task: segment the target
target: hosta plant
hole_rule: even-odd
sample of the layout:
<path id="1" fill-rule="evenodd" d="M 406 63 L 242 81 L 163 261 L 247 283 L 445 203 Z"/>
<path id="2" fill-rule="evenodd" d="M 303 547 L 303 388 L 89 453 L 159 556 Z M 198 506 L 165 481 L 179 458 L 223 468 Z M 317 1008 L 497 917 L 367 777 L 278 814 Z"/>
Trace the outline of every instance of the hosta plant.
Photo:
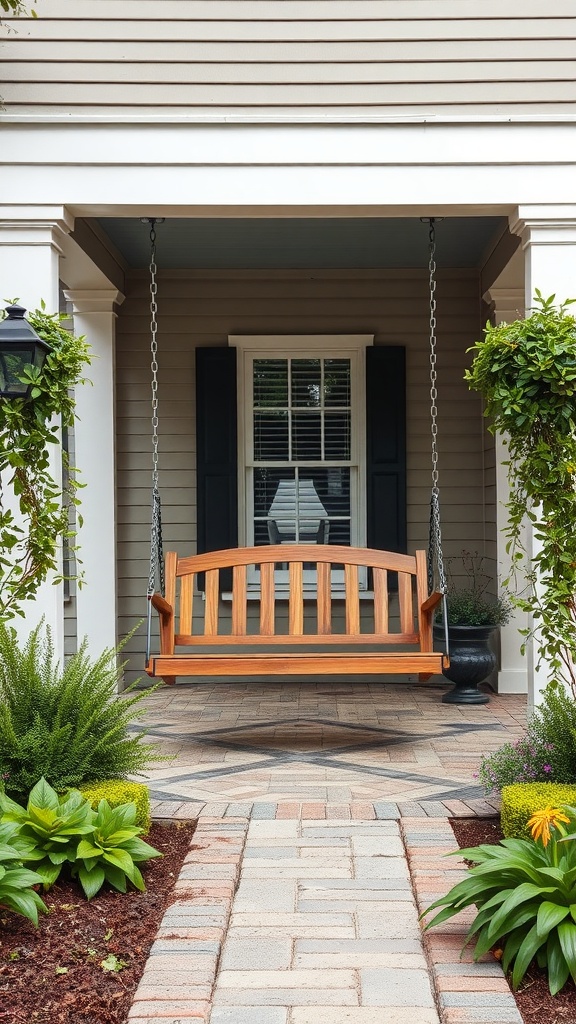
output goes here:
<path id="1" fill-rule="evenodd" d="M 478 959 L 495 946 L 502 950 L 502 965 L 505 971 L 512 970 L 512 987 L 517 988 L 533 960 L 546 970 L 551 994 L 559 993 L 570 976 L 576 981 L 576 843 L 576 807 L 548 807 L 534 813 L 529 822 L 533 839 L 504 839 L 500 845 L 485 845 L 457 851 L 457 855 L 473 862 L 467 876 L 427 909 L 422 916 L 442 907 L 426 928 L 441 924 L 468 906 L 476 905 L 478 913 L 467 934 L 466 943 L 475 941 L 474 958 Z"/>
<path id="2" fill-rule="evenodd" d="M 22 863 L 22 844 L 18 842 L 17 833 L 18 826 L 12 823 L 0 824 L 0 910 L 7 909 L 27 918 L 36 925 L 38 924 L 38 911 L 47 912 L 47 908 L 33 886 L 40 884 L 43 880 L 39 874 L 24 867 Z"/>
<path id="3" fill-rule="evenodd" d="M 26 807 L 19 805 L 4 794 L 0 793 L 1 822 L 15 822 L 18 826 L 17 837 L 28 844 L 28 849 L 22 853 L 22 858 L 28 865 L 33 863 L 39 879 L 46 889 L 55 883 L 65 862 L 74 862 L 79 841 L 84 836 L 94 831 L 92 821 L 94 814 L 89 803 L 76 789 L 60 797 L 43 777 L 34 787 L 30 793 Z"/>
<path id="4" fill-rule="evenodd" d="M 93 831 L 78 844 L 75 863 L 72 870 L 80 882 L 88 899 L 92 898 L 106 881 L 120 892 L 126 892 L 128 881 L 141 891 L 145 890 L 144 881 L 136 863 L 160 856 L 160 852 L 139 838 L 143 830 L 136 825 L 136 806 L 132 803 L 111 808 L 107 801 L 103 799 L 99 803 L 97 812 L 93 812 Z"/>

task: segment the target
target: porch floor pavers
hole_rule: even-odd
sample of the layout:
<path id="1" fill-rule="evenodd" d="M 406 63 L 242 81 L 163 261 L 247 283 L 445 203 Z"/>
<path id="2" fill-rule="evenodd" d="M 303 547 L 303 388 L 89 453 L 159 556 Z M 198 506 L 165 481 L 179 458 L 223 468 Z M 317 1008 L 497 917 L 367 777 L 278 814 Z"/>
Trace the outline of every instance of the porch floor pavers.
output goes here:
<path id="1" fill-rule="evenodd" d="M 446 705 L 440 701 L 446 686 L 365 682 L 319 681 L 232 683 L 219 680 L 204 680 L 160 689 L 145 697 L 150 737 L 168 760 L 147 773 L 154 816 L 265 816 L 383 818 L 404 815 L 493 814 L 493 809 L 474 776 L 482 754 L 523 733 L 526 701 L 522 695 L 494 695 L 486 706 Z"/>

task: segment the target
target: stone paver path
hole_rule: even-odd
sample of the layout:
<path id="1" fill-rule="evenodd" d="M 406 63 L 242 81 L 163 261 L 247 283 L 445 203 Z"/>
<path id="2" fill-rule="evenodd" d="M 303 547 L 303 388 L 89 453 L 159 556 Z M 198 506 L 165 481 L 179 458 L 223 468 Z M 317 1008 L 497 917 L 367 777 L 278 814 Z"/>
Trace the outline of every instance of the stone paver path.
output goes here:
<path id="1" fill-rule="evenodd" d="M 284 820 L 256 821 L 250 823 L 240 881 L 223 950 L 213 999 L 212 1024 L 323 1024 L 345 1021 L 351 1024 L 419 1022 L 423 1024 L 439 1024 L 428 975 L 426 959 L 420 943 L 417 913 L 397 821 L 341 822 Z"/>
<path id="2" fill-rule="evenodd" d="M 521 734 L 526 700 L 512 696 L 494 697 L 487 706 L 457 707 L 440 703 L 442 688 L 334 682 L 326 683 L 208 683 L 161 690 L 147 697 L 152 736 L 171 760 L 148 774 L 155 817 L 198 817 L 198 828 L 176 888 L 177 900 L 165 915 L 130 1013 L 131 1024 L 522 1024 L 499 964 L 488 956 L 472 964 L 470 951 L 460 956 L 471 912 L 422 935 L 417 914 L 462 876 L 463 861 L 443 856 L 457 846 L 447 816 L 493 815 L 498 802 L 485 798 L 473 775 L 482 754 Z"/>

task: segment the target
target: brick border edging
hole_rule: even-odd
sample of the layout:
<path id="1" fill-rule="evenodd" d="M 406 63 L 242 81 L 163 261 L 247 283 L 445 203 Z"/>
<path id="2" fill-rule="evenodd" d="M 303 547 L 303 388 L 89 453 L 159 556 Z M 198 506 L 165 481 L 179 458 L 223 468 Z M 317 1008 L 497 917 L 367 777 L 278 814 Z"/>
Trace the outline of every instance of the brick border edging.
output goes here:
<path id="1" fill-rule="evenodd" d="M 234 817 L 220 818 L 202 817 L 198 822 L 190 846 L 174 888 L 174 900 L 164 914 L 128 1015 L 128 1024 L 156 1024 L 161 1021 L 171 1024 L 205 1023 L 209 1019 L 212 995 L 220 956 L 230 917 L 233 900 L 238 883 L 249 822 L 247 818 Z"/>
<path id="2" fill-rule="evenodd" d="M 475 916 L 474 909 L 467 909 L 451 919 L 423 934 L 423 944 L 442 1024 L 524 1024 L 499 962 L 489 952 L 476 963 L 472 959 L 472 947 L 468 946 L 461 955 L 467 931 Z M 451 826 L 446 819 L 405 818 L 399 822 L 408 862 L 414 895 L 420 913 L 467 874 L 462 859 L 446 858 L 445 854 L 458 848 Z"/>
<path id="3" fill-rule="evenodd" d="M 275 818 L 317 819 L 321 818 L 345 820 L 383 820 L 403 818 L 433 818 L 466 817 L 470 818 L 491 817 L 497 815 L 500 809 L 500 797 L 489 796 L 483 799 L 453 800 L 442 801 L 429 799 L 418 802 L 408 801 L 397 803 L 389 800 L 367 801 L 357 801 L 339 804 L 322 801 L 304 801 L 291 798 L 278 802 L 265 800 L 238 802 L 220 802 L 201 804 L 188 801 L 151 801 L 152 815 L 155 820 L 210 819 L 246 819 L 271 820 Z"/>

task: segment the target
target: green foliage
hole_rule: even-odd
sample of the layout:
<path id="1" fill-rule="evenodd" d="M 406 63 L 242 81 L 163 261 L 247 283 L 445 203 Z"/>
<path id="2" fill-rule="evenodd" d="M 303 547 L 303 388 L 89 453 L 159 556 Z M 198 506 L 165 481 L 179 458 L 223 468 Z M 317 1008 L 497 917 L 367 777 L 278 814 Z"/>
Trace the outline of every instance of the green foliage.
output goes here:
<path id="1" fill-rule="evenodd" d="M 88 345 L 83 337 L 75 337 L 62 326 L 63 314 L 48 314 L 41 308 L 27 318 L 40 337 L 52 347 L 41 370 L 30 366 L 22 379 L 33 384 L 32 400 L 14 399 L 0 403 L 0 470 L 5 486 L 11 490 L 15 502 L 4 506 L 0 497 L 0 621 L 24 614 L 23 603 L 33 597 L 50 572 L 59 573 L 58 547 L 65 537 L 71 542 L 75 532 L 69 527 L 69 507 L 79 505 L 78 492 L 79 484 L 64 452 L 65 483 L 63 490 L 50 472 L 51 451 L 59 442 L 59 427 L 71 427 L 74 422 L 74 386 L 84 382 L 83 370 L 90 361 Z"/>
<path id="2" fill-rule="evenodd" d="M 120 892 L 126 892 L 128 880 L 141 892 L 146 888 L 137 863 L 162 855 L 139 837 L 144 830 L 136 824 L 137 810 L 135 803 L 121 804 L 113 808 L 104 798 L 99 802 L 97 810 L 92 809 L 90 801 L 76 788 L 61 796 L 42 778 L 31 791 L 25 808 L 0 792 L 0 904 L 2 896 L 2 875 L 3 840 L 10 841 L 11 846 L 4 856 L 25 865 L 34 864 L 36 872 L 27 871 L 21 876 L 22 888 L 27 878 L 28 884 L 43 883 L 46 890 L 57 880 L 63 867 L 67 865 L 73 876 L 78 878 L 88 899 L 92 898 L 106 881 Z M 30 911 L 30 900 L 21 905 Z M 34 883 L 29 881 L 33 875 Z"/>
<path id="3" fill-rule="evenodd" d="M 79 788 L 83 796 L 88 799 L 93 809 L 97 809 L 99 802 L 104 799 L 113 808 L 126 803 L 134 803 L 136 810 L 135 824 L 142 829 L 145 834 L 149 831 L 151 823 L 150 800 L 149 790 L 145 784 L 122 780 L 113 779 L 100 782 L 83 784 Z"/>
<path id="4" fill-rule="evenodd" d="M 502 830 L 506 838 L 530 838 L 531 834 L 527 822 L 538 809 L 547 806 L 556 806 L 576 803 L 576 785 L 551 783 L 540 783 L 515 784 L 504 787 L 502 791 L 501 820 Z"/>
<path id="5" fill-rule="evenodd" d="M 450 583 L 447 596 L 448 624 L 456 626 L 496 626 L 505 624 L 510 618 L 512 608 L 509 601 L 491 596 L 487 591 L 492 582 L 490 575 L 484 570 L 484 557 L 475 552 L 463 550 L 459 559 L 449 559 L 447 564 Z M 456 568 L 462 567 L 467 581 L 467 586 L 454 586 L 456 575 Z"/>
<path id="6" fill-rule="evenodd" d="M 1 822 L 12 822 L 18 825 L 18 837 L 26 841 L 29 847 L 21 852 L 25 863 L 34 863 L 36 871 L 46 890 L 56 881 L 65 862 L 74 862 L 79 838 L 93 831 L 92 819 L 93 813 L 89 802 L 75 789 L 59 797 L 43 777 L 34 787 L 29 796 L 26 808 L 14 802 L 4 794 L 0 794 L 0 810 L 2 814 Z"/>
<path id="7" fill-rule="evenodd" d="M 6 14 L 24 16 L 28 14 L 33 18 L 37 18 L 37 13 L 32 8 L 29 12 L 22 0 L 0 0 L 0 11 Z"/>
<path id="8" fill-rule="evenodd" d="M 41 883 L 44 879 L 38 874 L 22 865 L 22 845 L 17 838 L 18 826 L 12 823 L 0 824 L 0 908 L 9 910 L 27 918 L 38 925 L 38 911 L 47 912 L 45 904 L 32 887 Z"/>
<path id="9" fill-rule="evenodd" d="M 6 792 L 16 797 L 24 798 L 41 775 L 58 791 L 87 782 L 124 777 L 142 771 L 158 758 L 155 746 L 144 742 L 145 731 L 130 732 L 131 723 L 146 713 L 137 706 L 145 695 L 144 691 L 127 696 L 116 694 L 120 671 L 115 650 L 106 650 L 94 661 L 88 656 L 85 641 L 62 669 L 56 660 L 49 635 L 43 638 L 40 627 L 34 630 L 22 649 L 11 628 L 0 622 L 0 775 L 4 775 Z"/>
<path id="10" fill-rule="evenodd" d="M 507 743 L 494 752 L 484 756 L 480 763 L 479 777 L 487 792 L 500 789 L 504 786 L 519 782 L 553 782 L 571 784 L 576 778 L 576 704 L 573 698 L 563 687 L 552 683 L 545 689 L 542 703 L 534 712 L 529 722 L 526 735 L 513 743 Z"/>
<path id="11" fill-rule="evenodd" d="M 482 785 L 487 793 L 501 790 L 516 783 L 543 783 L 558 779 L 558 766 L 553 744 L 543 743 L 531 733 L 513 742 L 506 743 L 495 751 L 482 757 L 479 770 L 477 774 Z"/>
<path id="12" fill-rule="evenodd" d="M 512 985 L 517 988 L 534 958 L 542 968 L 547 969 L 550 992 L 555 995 L 563 987 L 569 976 L 576 980 L 576 843 L 563 840 L 563 828 L 558 825 L 547 845 L 527 839 L 505 839 L 500 845 L 482 845 L 474 848 L 457 851 L 457 855 L 474 862 L 466 877 L 427 909 L 422 916 L 442 907 L 441 911 L 427 924 L 427 928 L 440 924 L 469 906 L 476 905 L 478 912 L 468 932 L 466 944 L 475 940 L 474 959 L 478 959 L 496 945 L 503 949 L 502 964 L 505 971 L 512 967 Z"/>
<path id="13" fill-rule="evenodd" d="M 566 311 L 572 299 L 556 308 L 553 295 L 545 300 L 537 290 L 534 310 L 526 319 L 485 328 L 485 340 L 476 344 L 473 365 L 465 376 L 471 388 L 483 394 L 492 430 L 498 430 L 508 437 L 510 495 L 506 532 L 513 565 L 521 563 L 526 569 L 527 589 L 512 600 L 532 617 L 537 634 L 541 660 L 551 667 L 553 681 L 568 682 L 576 696 L 576 673 L 573 659 L 576 654 L 576 468 L 576 319 Z M 523 527 L 528 515 L 539 548 L 528 563 L 523 541 Z"/>
<path id="14" fill-rule="evenodd" d="M 78 844 L 75 862 L 72 869 L 74 876 L 78 877 L 87 898 L 91 899 L 106 881 L 120 892 L 126 892 L 128 880 L 140 891 L 145 891 L 144 881 L 136 863 L 162 855 L 138 836 L 144 831 L 136 826 L 136 809 L 134 804 L 126 804 L 111 808 L 106 800 L 101 800 L 93 817 L 94 831 Z"/>

